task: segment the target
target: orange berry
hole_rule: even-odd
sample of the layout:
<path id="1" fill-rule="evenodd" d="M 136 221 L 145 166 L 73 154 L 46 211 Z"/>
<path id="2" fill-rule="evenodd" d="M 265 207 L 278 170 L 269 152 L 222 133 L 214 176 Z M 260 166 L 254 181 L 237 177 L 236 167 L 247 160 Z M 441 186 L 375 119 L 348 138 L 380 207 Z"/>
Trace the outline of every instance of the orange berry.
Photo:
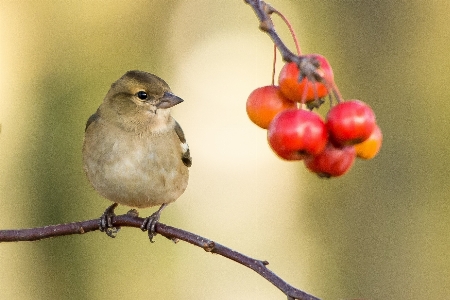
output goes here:
<path id="1" fill-rule="evenodd" d="M 325 97 L 329 92 L 327 87 L 332 85 L 334 78 L 333 72 L 330 65 L 326 59 L 326 58 L 318 54 L 311 54 L 306 56 L 306 59 L 316 59 L 320 65 L 316 72 L 322 74 L 325 83 L 308 80 L 305 76 L 300 82 L 298 81 L 300 73 L 299 69 L 296 63 L 292 62 L 285 64 L 280 72 L 278 82 L 282 93 L 289 99 L 293 101 L 302 102 L 302 101 L 309 102 L 319 98 Z"/>
<path id="2" fill-rule="evenodd" d="M 354 145 L 356 152 L 358 157 L 364 159 L 371 159 L 376 156 L 380 149 L 382 144 L 382 140 L 383 138 L 381 130 L 378 125 L 375 125 L 375 127 L 371 135 L 364 142 Z"/>
<path id="3" fill-rule="evenodd" d="M 296 103 L 289 100 L 281 93 L 278 86 L 266 86 L 255 89 L 249 96 L 247 101 L 246 106 L 247 113 L 251 121 L 260 127 L 264 129 L 268 128 L 270 123 L 275 116 L 280 112 L 289 109 L 296 108 Z"/>

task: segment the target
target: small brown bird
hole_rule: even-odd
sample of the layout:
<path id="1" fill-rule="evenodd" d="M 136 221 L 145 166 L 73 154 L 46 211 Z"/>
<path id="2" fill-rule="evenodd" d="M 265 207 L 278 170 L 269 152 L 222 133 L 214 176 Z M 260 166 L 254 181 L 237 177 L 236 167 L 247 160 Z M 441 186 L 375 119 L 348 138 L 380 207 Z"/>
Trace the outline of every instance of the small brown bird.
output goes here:
<path id="1" fill-rule="evenodd" d="M 147 230 L 151 242 L 155 233 L 155 225 L 163 208 L 178 198 L 186 190 L 189 175 L 188 169 L 193 161 L 181 127 L 170 115 L 170 107 L 184 101 L 172 93 L 167 83 L 155 75 L 141 71 L 129 71 L 112 84 L 99 109 L 87 120 L 83 149 L 84 169 L 91 184 L 100 195 L 114 202 L 105 212 L 100 219 L 100 229 L 113 238 L 119 229 L 112 226 L 111 219 L 118 204 L 139 208 L 162 205 L 157 211 L 145 220 L 141 227 L 143 231 Z"/>

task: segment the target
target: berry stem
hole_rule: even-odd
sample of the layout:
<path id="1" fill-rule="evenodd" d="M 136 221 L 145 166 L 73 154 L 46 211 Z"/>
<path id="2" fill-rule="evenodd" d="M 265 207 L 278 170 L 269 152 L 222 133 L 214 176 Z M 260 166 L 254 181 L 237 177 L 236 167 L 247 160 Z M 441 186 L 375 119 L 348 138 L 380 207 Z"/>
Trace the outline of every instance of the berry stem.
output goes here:
<path id="1" fill-rule="evenodd" d="M 336 99 L 337 103 L 344 102 L 344 100 L 341 93 L 340 92 L 337 86 L 334 81 L 331 84 L 331 91 L 332 91 L 334 96 Z"/>
<path id="2" fill-rule="evenodd" d="M 296 47 L 297 55 L 300 56 L 301 54 L 301 50 L 297 37 L 293 28 L 291 24 L 287 18 L 280 12 L 272 7 L 272 12 L 279 16 L 285 23 L 289 29 L 289 30 L 294 41 Z"/>
<path id="3" fill-rule="evenodd" d="M 273 59 L 272 77 L 272 86 L 276 85 L 275 84 L 275 80 L 276 66 L 277 50 L 276 44 L 274 44 Z"/>

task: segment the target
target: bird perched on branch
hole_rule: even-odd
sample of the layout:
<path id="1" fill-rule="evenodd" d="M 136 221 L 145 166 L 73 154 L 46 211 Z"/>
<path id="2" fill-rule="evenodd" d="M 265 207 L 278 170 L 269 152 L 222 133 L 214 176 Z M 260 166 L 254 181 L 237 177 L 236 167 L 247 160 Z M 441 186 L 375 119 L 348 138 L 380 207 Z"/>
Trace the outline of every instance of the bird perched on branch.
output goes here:
<path id="1" fill-rule="evenodd" d="M 162 209 L 179 197 L 186 190 L 189 175 L 188 170 L 192 162 L 188 146 L 181 127 L 170 115 L 170 108 L 184 101 L 172 93 L 167 83 L 155 75 L 141 71 L 129 71 L 112 84 L 99 109 L 87 120 L 83 149 L 83 157 L 84 169 L 91 184 L 100 195 L 115 203 L 107 208 L 100 220 L 100 229 L 113 238 L 120 228 L 112 226 L 112 218 L 118 204 L 139 208 L 143 208 L 160 205 L 159 209 L 144 221 L 141 227 L 143 231 L 147 230 L 151 242 L 155 234 L 155 224 L 159 219 Z"/>

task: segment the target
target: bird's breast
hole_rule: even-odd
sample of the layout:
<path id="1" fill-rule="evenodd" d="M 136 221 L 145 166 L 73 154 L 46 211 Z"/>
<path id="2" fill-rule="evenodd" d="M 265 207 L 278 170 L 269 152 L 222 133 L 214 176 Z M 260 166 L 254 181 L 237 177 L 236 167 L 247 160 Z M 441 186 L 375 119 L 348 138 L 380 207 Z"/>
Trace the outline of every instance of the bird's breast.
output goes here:
<path id="1" fill-rule="evenodd" d="M 153 134 L 131 134 L 127 132 L 107 132 L 102 136 L 89 136 L 88 131 L 86 135 L 83 156 L 86 173 L 94 188 L 102 195 L 112 201 L 134 207 L 147 207 L 175 201 L 184 191 L 187 185 L 188 177 L 188 168 L 182 163 L 181 156 L 182 151 L 180 142 L 174 130 L 163 133 Z"/>

